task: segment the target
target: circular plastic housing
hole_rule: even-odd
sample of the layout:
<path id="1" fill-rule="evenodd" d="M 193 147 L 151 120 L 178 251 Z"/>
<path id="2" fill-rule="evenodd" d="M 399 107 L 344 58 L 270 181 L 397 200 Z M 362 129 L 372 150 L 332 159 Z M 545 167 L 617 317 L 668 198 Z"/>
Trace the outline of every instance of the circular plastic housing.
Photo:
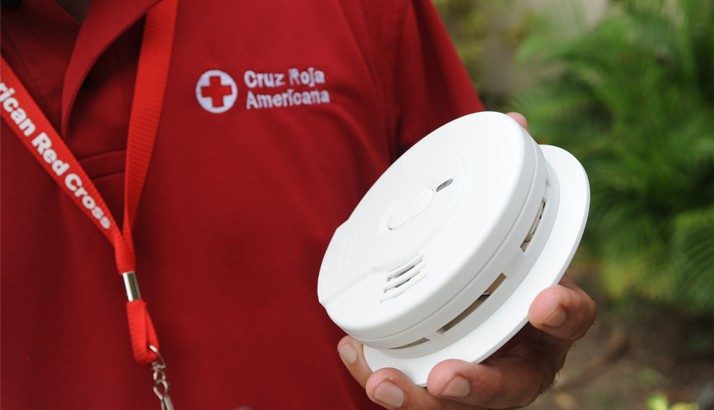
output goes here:
<path id="1" fill-rule="evenodd" d="M 461 117 L 435 130 L 402 155 L 374 184 L 359 203 L 348 220 L 337 229 L 324 256 L 318 282 L 318 297 L 331 319 L 346 332 L 364 344 L 366 360 L 372 369 L 394 367 L 404 371 L 416 384 L 425 385 L 430 370 L 441 361 L 454 358 L 477 362 L 486 358 L 511 338 L 527 321 L 528 308 L 538 293 L 559 280 L 572 259 L 583 232 L 589 207 L 589 187 L 585 171 L 574 157 L 560 148 L 537 145 L 527 132 L 508 116 L 493 112 L 482 112 Z"/>

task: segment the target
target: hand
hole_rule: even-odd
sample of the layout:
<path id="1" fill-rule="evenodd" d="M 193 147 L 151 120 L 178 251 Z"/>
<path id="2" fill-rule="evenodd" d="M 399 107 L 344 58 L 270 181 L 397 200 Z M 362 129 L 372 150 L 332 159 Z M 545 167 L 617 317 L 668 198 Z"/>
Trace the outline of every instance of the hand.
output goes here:
<path id="1" fill-rule="evenodd" d="M 391 367 L 372 372 L 364 360 L 361 344 L 349 336 L 344 337 L 338 344 L 338 351 L 342 360 L 354 378 L 364 387 L 369 399 L 389 409 L 471 409 L 475 408 L 502 409 L 528 405 L 551 386 L 557 372 L 562 368 L 568 351 L 574 341 L 583 337 L 594 321 L 596 310 L 595 302 L 569 278 L 564 277 L 559 284 L 548 288 L 541 292 L 529 308 L 529 324 L 504 346 L 482 363 L 476 364 L 460 360 L 447 360 L 436 365 L 429 374 L 426 389 L 417 386 L 401 372 Z M 527 124 L 523 116 L 516 113 L 508 113 L 525 128 Z"/>
<path id="2" fill-rule="evenodd" d="M 372 372 L 365 362 L 361 344 L 349 336 L 344 337 L 338 344 L 338 350 L 343 361 L 352 375 L 366 390 L 368 397 L 373 401 L 389 409 L 466 409 L 481 408 L 494 409 L 509 408 L 528 405 L 551 386 L 556 374 L 563 366 L 567 352 L 574 341 L 584 336 L 594 320 L 596 308 L 592 299 L 570 279 L 566 277 L 560 283 L 541 292 L 531 305 L 529 312 L 529 324 L 502 348 L 479 365 L 459 360 L 447 360 L 435 366 L 428 377 L 427 390 L 415 385 L 401 372 L 391 367 Z"/>

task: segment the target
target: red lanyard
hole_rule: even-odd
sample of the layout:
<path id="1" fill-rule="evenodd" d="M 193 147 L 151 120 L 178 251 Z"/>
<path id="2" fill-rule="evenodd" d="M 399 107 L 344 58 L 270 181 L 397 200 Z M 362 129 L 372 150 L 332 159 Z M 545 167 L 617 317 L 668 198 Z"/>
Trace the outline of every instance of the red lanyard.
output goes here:
<path id="1" fill-rule="evenodd" d="M 163 103 L 173 41 L 177 4 L 177 0 L 163 0 L 149 10 L 146 18 L 128 130 L 125 177 L 123 227 L 120 229 L 102 197 L 79 163 L 5 60 L 3 57 L 0 73 L 0 109 L 2 118 L 14 132 L 26 148 L 65 193 L 86 215 L 110 242 L 114 249 L 117 268 L 124 280 L 128 300 L 126 308 L 134 358 L 141 364 L 155 363 L 160 360 L 158 340 L 145 304 L 139 293 L 135 275 L 135 254 L 131 231 L 152 153 Z"/>

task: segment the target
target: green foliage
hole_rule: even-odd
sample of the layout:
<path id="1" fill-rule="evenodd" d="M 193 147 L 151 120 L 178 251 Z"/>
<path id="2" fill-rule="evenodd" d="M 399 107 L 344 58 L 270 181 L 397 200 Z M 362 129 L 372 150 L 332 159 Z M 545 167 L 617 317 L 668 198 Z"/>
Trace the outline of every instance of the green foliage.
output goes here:
<path id="1" fill-rule="evenodd" d="M 482 57 L 487 25 L 486 18 L 489 14 L 484 10 L 489 5 L 483 2 L 456 0 L 433 0 L 454 41 L 456 49 L 468 70 L 471 78 L 477 80 L 479 76 L 476 71 Z"/>
<path id="2" fill-rule="evenodd" d="M 582 18 L 572 28 L 573 17 L 555 13 L 535 23 L 529 36 L 519 50 L 519 61 L 538 72 L 537 86 L 518 95 L 513 105 L 527 116 L 532 133 L 542 142 L 563 146 L 582 161 L 589 175 L 592 195 L 587 241 L 601 261 L 604 288 L 612 296 L 621 298 L 635 295 L 671 305 L 688 312 L 714 314 L 714 2 L 705 0 L 619 0 L 611 3 L 604 17 L 593 27 L 587 27 Z M 571 23 L 565 30 L 564 17 Z M 573 11 L 572 2 L 565 10 Z"/>
<path id="3" fill-rule="evenodd" d="M 441 16 L 444 21 L 458 53 L 464 64 L 472 81 L 478 90 L 481 101 L 491 108 L 503 105 L 510 89 L 509 82 L 496 84 L 493 71 L 497 67 L 510 66 L 510 57 L 515 47 L 523 37 L 522 24 L 523 17 L 520 11 L 523 7 L 518 7 L 515 0 L 485 1 L 461 0 L 433 0 Z M 499 75 L 506 75 L 499 71 Z"/>
<path id="4" fill-rule="evenodd" d="M 699 406 L 695 403 L 677 403 L 670 405 L 666 397 L 663 393 L 659 392 L 650 397 L 647 401 L 647 409 L 650 410 L 699 410 Z"/>

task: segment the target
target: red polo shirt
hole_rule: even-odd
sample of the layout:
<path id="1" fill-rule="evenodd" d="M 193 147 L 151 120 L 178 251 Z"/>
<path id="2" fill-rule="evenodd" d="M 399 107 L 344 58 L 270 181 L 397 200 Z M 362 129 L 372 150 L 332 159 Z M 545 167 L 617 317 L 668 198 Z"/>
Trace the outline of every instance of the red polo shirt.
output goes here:
<path id="1" fill-rule="evenodd" d="M 177 408 L 367 408 L 366 395 L 345 370 L 335 350 L 341 331 L 331 324 L 315 295 L 320 260 L 334 229 L 342 222 L 369 186 L 403 149 L 442 123 L 482 108 L 430 2 L 410 0 L 232 1 L 181 1 L 166 96 L 154 154 L 136 219 L 137 274 L 157 328 Z M 150 371 L 132 361 L 124 308 L 123 286 L 115 271 L 112 249 L 102 235 L 64 195 L 3 123 L 1 170 L 2 179 L 1 390 L 3 408 L 91 408 L 154 409 L 159 405 L 151 390 Z M 114 215 L 120 217 L 127 128 L 144 13 L 156 0 L 94 0 L 83 23 L 76 21 L 52 0 L 24 0 L 18 7 L 2 9 L 2 53 L 94 181 Z"/>

